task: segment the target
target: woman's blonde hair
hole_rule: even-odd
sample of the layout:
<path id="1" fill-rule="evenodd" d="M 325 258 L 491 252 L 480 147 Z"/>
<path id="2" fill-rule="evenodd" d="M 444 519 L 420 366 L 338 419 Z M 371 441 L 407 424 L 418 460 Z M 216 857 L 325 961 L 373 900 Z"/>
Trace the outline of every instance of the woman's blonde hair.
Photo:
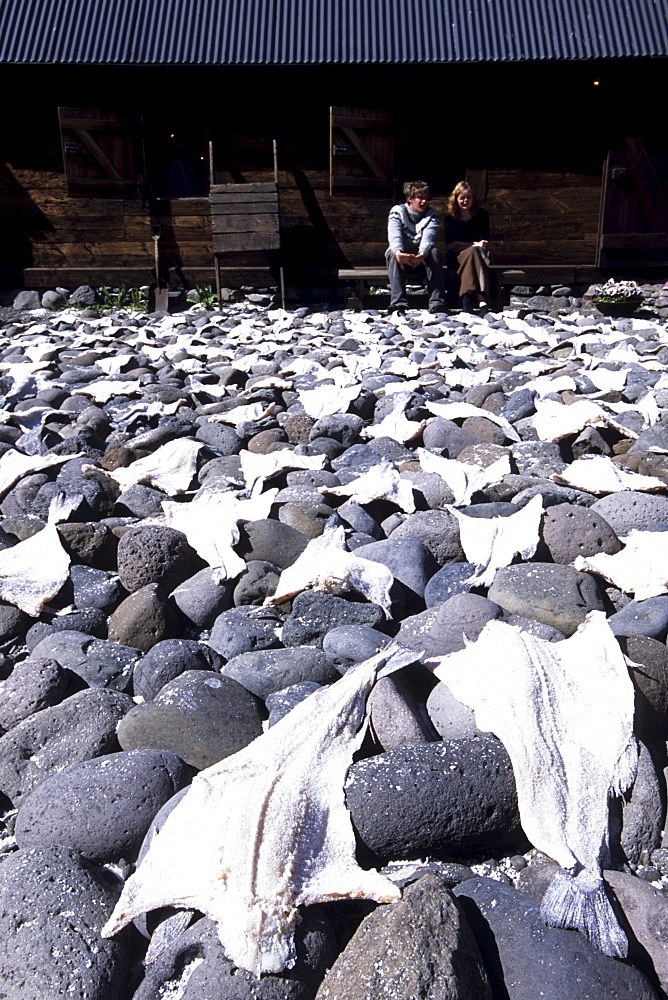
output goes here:
<path id="1" fill-rule="evenodd" d="M 455 187 L 449 197 L 447 203 L 447 214 L 455 218 L 460 218 L 461 212 L 458 203 L 458 196 L 465 192 L 471 194 L 471 211 L 474 215 L 478 208 L 478 202 L 475 194 L 467 181 L 460 181 Z"/>

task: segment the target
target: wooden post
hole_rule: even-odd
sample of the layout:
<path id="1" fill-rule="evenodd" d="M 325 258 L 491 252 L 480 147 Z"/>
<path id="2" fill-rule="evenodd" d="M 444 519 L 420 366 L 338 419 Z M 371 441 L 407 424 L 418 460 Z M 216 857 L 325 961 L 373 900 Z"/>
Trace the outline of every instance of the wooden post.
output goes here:
<path id="1" fill-rule="evenodd" d="M 282 253 L 280 243 L 280 226 L 281 222 L 280 209 L 279 181 L 277 151 L 277 143 L 275 137 L 272 142 L 273 148 L 274 176 L 275 180 L 278 210 L 279 232 L 279 246 L 278 250 L 279 260 L 279 276 L 281 300 L 281 306 L 285 310 L 285 289 L 284 274 L 282 258 Z"/>

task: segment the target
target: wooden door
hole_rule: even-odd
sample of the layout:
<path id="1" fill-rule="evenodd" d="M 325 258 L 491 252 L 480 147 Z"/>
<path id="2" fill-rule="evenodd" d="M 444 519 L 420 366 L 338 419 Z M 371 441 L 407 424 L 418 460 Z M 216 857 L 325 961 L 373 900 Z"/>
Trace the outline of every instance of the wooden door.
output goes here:
<path id="1" fill-rule="evenodd" d="M 357 190 L 360 194 L 376 191 L 386 194 L 390 193 L 395 182 L 395 136 L 396 128 L 394 116 L 386 112 L 346 107 L 334 107 L 330 107 L 330 195 L 336 190 L 348 191 Z"/>
<path id="2" fill-rule="evenodd" d="M 604 169 L 599 231 L 597 267 L 627 266 L 668 266 L 668 153 L 651 150 L 640 138 L 626 138 L 624 148 L 610 149 Z"/>
<path id="3" fill-rule="evenodd" d="M 143 177 L 140 168 L 141 158 L 137 154 L 137 122 L 130 117 L 111 112 L 89 109 L 59 107 L 58 111 L 67 188 L 69 194 L 122 195 L 131 195 L 138 187 Z"/>

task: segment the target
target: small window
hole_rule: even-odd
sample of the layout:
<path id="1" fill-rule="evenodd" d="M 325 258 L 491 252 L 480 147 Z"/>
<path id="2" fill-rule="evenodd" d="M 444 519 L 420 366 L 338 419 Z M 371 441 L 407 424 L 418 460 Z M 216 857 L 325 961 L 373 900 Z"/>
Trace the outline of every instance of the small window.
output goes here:
<path id="1" fill-rule="evenodd" d="M 118 195 L 132 196 L 137 191 L 142 180 L 141 158 L 138 154 L 138 122 L 133 118 L 115 113 L 88 109 L 58 107 L 64 165 L 68 194 Z"/>
<path id="2" fill-rule="evenodd" d="M 363 196 L 374 190 L 385 195 L 392 190 L 395 182 L 395 140 L 396 126 L 394 117 L 386 112 L 346 107 L 330 107 L 330 194 L 337 190 L 351 192 L 356 190 Z"/>

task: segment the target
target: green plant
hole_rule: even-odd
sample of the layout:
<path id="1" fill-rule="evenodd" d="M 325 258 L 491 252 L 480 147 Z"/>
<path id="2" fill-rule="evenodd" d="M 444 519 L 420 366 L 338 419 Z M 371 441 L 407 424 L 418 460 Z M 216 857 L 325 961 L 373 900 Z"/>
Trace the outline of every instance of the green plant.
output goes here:
<path id="1" fill-rule="evenodd" d="M 198 294 L 198 301 L 201 306 L 208 310 L 214 309 L 218 304 L 218 300 L 217 295 L 211 285 L 197 285 L 196 290 Z"/>
<path id="2" fill-rule="evenodd" d="M 129 307 L 136 311 L 147 312 L 148 307 L 148 303 L 140 288 L 132 288 L 127 297 Z"/>

